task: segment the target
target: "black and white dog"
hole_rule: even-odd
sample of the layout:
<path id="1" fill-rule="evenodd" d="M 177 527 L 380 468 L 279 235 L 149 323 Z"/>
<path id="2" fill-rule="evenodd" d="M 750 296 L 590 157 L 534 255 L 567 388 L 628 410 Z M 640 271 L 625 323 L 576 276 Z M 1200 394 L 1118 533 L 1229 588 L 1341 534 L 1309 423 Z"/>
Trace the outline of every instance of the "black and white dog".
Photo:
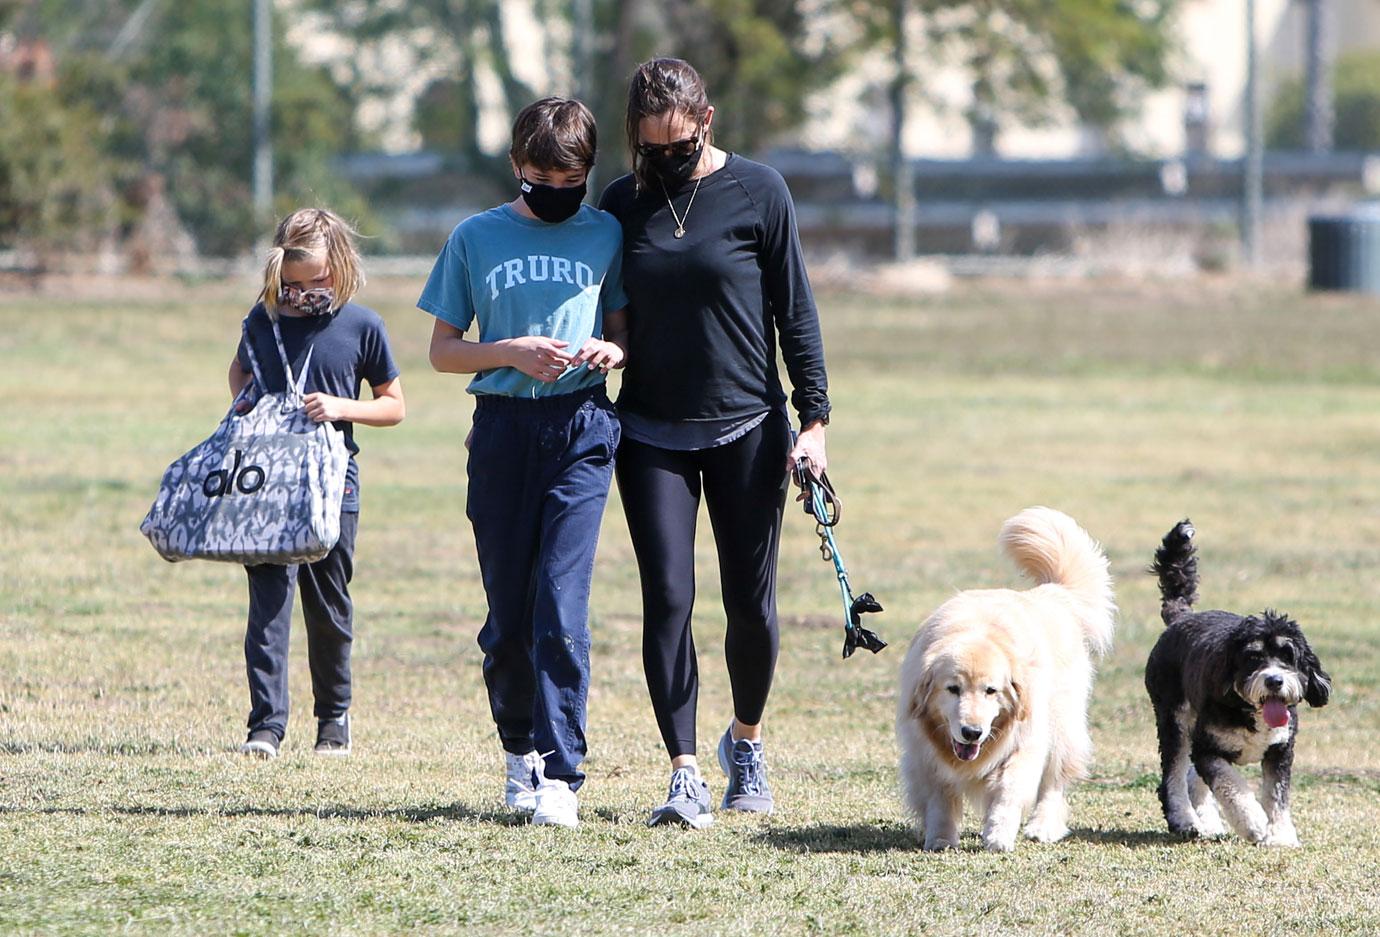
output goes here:
<path id="1" fill-rule="evenodd" d="M 1161 616 L 1167 626 L 1148 657 L 1145 680 L 1155 711 L 1163 778 L 1157 791 L 1170 832 L 1187 836 L 1216 836 L 1225 833 L 1215 804 L 1219 803 L 1232 829 L 1251 842 L 1271 846 L 1297 846 L 1299 842 L 1289 812 L 1290 778 L 1300 699 L 1317 708 L 1328 703 L 1331 683 L 1296 622 L 1272 610 L 1246 617 L 1223 611 L 1192 611 L 1199 583 L 1191 523 L 1185 518 L 1165 536 L 1153 562 L 1162 598 Z M 1255 762 L 1262 764 L 1262 783 L 1258 801 L 1235 766 Z"/>

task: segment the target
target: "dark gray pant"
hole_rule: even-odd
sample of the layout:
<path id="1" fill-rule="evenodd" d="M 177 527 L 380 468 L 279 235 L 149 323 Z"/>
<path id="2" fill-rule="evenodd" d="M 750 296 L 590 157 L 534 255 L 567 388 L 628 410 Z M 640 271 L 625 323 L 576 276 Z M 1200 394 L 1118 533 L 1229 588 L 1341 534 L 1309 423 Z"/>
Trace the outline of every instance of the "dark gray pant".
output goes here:
<path id="1" fill-rule="evenodd" d="M 300 588 L 306 627 L 315 716 L 319 719 L 338 718 L 348 710 L 351 700 L 352 602 L 347 588 L 353 573 L 353 556 L 359 514 L 350 512 L 341 514 L 340 537 L 332 551 L 316 563 L 300 565 L 258 565 L 245 567 L 249 586 L 249 607 L 245 651 L 251 706 L 248 724 L 250 732 L 266 728 L 282 739 L 286 731 L 289 703 L 287 667 L 294 585 Z"/>

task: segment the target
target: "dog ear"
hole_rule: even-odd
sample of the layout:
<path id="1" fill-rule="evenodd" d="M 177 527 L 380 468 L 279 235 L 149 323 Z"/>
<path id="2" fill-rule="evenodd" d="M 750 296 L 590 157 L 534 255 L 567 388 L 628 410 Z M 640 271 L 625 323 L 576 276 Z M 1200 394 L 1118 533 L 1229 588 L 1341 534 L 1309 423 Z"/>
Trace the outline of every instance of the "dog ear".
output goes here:
<path id="1" fill-rule="evenodd" d="M 1331 678 L 1322 668 L 1319 660 L 1305 639 L 1300 634 L 1301 644 L 1301 653 L 1300 668 L 1307 680 L 1304 692 L 1304 699 L 1312 707 L 1321 707 L 1326 705 L 1330 698 Z"/>
<path id="2" fill-rule="evenodd" d="M 1213 702 L 1239 700 L 1234 682 L 1237 663 L 1244 651 L 1245 638 L 1259 622 L 1253 615 L 1205 626 L 1212 630 L 1203 632 L 1206 638 L 1195 641 L 1192 651 L 1185 654 L 1181 663 L 1183 684 L 1187 701 L 1193 709 L 1199 712 Z"/>
<path id="3" fill-rule="evenodd" d="M 1012 672 L 1008 685 L 1008 692 L 1011 701 L 1012 717 L 1015 722 L 1022 723 L 1028 720 L 1031 714 L 1031 707 L 1027 693 L 1028 683 L 1025 677 L 1024 668 L 1018 668 Z"/>
<path id="4" fill-rule="evenodd" d="M 933 691 L 934 675 L 931 667 L 926 667 L 918 679 L 914 690 L 908 705 L 908 710 L 912 719 L 923 720 L 925 716 L 925 712 L 929 697 Z"/>

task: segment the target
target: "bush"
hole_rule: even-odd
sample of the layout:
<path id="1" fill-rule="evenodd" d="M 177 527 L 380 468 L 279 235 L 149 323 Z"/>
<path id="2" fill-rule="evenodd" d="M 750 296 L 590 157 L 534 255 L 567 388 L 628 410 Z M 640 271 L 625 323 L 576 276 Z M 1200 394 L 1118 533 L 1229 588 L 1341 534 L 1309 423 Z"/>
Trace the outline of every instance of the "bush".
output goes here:
<path id="1" fill-rule="evenodd" d="M 0 245 L 25 248 L 44 254 L 52 251 L 89 249 L 114 227 L 115 194 L 112 165 L 96 143 L 100 138 L 98 120 L 88 107 L 66 105 L 51 88 L 22 83 L 0 74 Z"/>
<path id="2" fill-rule="evenodd" d="M 1335 110 L 1334 150 L 1364 151 L 1380 150 L 1380 52 L 1367 51 L 1344 55 L 1336 63 L 1333 73 Z M 1267 123 L 1266 144 L 1273 149 L 1304 149 L 1304 113 L 1305 93 L 1304 80 L 1301 76 L 1283 85 L 1272 102 Z"/>
<path id="3" fill-rule="evenodd" d="M 57 87 L 5 85 L 0 99 L 0 244 L 41 231 L 47 236 L 77 233 L 94 224 L 97 233 L 126 233 L 137 227 L 146 206 L 140 193 L 162 192 L 202 253 L 223 256 L 239 254 L 270 233 L 274 219 L 257 217 L 252 205 L 252 18 L 245 0 L 201 0 L 195 3 L 160 4 L 138 41 L 117 58 L 107 54 L 106 44 L 71 41 L 58 61 Z M 364 201 L 330 167 L 334 154 L 356 147 L 351 102 L 322 68 L 304 65 L 282 38 L 282 28 L 275 30 L 272 114 L 276 217 L 304 204 L 324 204 L 368 227 Z M 64 28 L 99 35 L 96 25 L 63 27 L 64 5 L 34 8 L 28 27 L 36 36 L 62 36 Z"/>

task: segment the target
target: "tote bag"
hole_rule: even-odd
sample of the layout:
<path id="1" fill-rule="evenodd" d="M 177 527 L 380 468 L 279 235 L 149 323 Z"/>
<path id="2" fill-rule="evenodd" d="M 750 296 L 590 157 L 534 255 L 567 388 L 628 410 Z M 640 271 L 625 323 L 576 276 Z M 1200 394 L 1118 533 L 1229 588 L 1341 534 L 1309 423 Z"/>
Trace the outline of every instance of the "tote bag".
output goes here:
<path id="1" fill-rule="evenodd" d="M 173 463 L 164 474 L 157 497 L 140 528 L 161 556 L 171 562 L 201 558 L 249 565 L 310 563 L 327 555 L 339 537 L 341 507 L 349 456 L 341 431 L 328 422 L 314 422 L 304 411 L 304 387 L 312 352 L 310 347 L 298 377 L 294 380 L 276 319 L 270 320 L 288 386 L 284 393 L 261 393 L 255 402 L 251 391 L 267 387 L 249 340 L 247 318 L 243 327 L 254 380 L 236 400 L 213 434 Z M 241 403 L 253 403 L 248 413 L 235 412 Z"/>

